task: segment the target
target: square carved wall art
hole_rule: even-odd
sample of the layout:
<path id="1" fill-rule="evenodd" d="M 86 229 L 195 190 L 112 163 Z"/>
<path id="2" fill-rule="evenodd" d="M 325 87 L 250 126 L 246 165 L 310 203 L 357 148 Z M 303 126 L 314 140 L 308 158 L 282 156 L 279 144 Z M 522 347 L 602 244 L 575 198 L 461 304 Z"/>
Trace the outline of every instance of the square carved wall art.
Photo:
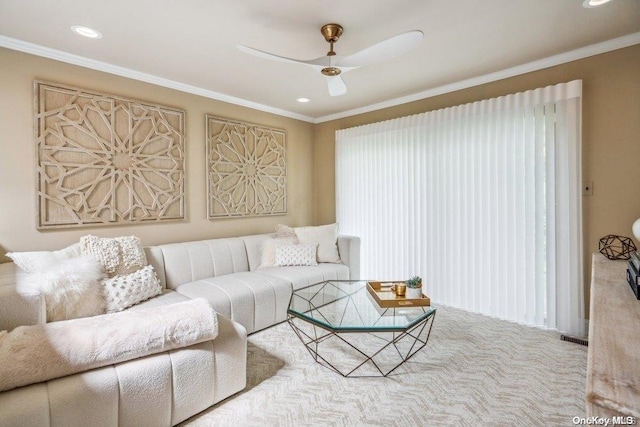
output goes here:
<path id="1" fill-rule="evenodd" d="M 208 219 L 248 216 L 279 215 L 286 213 L 287 207 L 285 142 L 285 131 L 206 115 L 208 198 Z"/>
<path id="2" fill-rule="evenodd" d="M 185 115 L 184 111 L 66 86 L 35 81 L 35 135 L 37 146 L 38 228 L 117 225 L 167 220 L 184 219 L 185 206 L 184 193 Z"/>

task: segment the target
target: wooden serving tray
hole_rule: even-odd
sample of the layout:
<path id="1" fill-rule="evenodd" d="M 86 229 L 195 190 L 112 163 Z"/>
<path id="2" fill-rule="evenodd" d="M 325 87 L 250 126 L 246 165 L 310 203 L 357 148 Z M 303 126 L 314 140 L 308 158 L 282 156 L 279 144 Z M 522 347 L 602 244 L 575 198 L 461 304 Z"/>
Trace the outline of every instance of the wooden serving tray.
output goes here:
<path id="1" fill-rule="evenodd" d="M 398 296 L 391 290 L 391 286 L 399 281 L 380 282 L 376 281 L 367 282 L 367 289 L 377 303 L 382 308 L 430 306 L 430 298 L 423 294 L 423 298 L 413 299 L 408 299 L 404 296 Z"/>

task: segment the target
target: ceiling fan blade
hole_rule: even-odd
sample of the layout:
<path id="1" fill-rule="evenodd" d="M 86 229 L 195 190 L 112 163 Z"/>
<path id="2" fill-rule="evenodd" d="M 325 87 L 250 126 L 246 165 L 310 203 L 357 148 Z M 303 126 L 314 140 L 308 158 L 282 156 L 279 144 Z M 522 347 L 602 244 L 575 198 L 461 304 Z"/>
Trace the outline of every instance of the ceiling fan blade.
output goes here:
<path id="1" fill-rule="evenodd" d="M 305 61 L 302 61 L 273 54 L 258 50 L 247 46 L 241 45 L 237 45 L 238 49 L 243 52 L 260 58 L 266 59 L 283 62 L 294 63 L 300 63 L 305 64 Z"/>
<path id="2" fill-rule="evenodd" d="M 342 67 L 358 67 L 373 64 L 397 57 L 407 52 L 415 47 L 423 39 L 424 35 L 420 30 L 415 30 L 397 35 L 343 58 L 338 62 L 337 66 Z"/>
<path id="3" fill-rule="evenodd" d="M 345 94 L 347 90 L 346 86 L 341 76 L 324 76 L 328 84 L 329 94 L 332 96 L 339 96 Z"/>
<path id="4" fill-rule="evenodd" d="M 238 49 L 243 52 L 260 58 L 282 62 L 302 64 L 305 65 L 320 69 L 324 67 L 332 65 L 331 62 L 331 57 L 325 56 L 319 57 L 315 59 L 309 60 L 299 60 L 285 57 L 273 54 L 256 49 L 247 46 L 241 45 L 237 45 Z"/>

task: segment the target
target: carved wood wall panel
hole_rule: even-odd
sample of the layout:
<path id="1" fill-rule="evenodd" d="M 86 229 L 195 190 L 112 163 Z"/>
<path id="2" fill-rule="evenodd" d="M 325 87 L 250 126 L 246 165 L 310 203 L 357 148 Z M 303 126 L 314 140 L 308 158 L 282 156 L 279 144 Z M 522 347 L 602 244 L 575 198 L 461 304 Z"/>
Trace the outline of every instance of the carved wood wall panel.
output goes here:
<path id="1" fill-rule="evenodd" d="M 286 214 L 287 207 L 285 141 L 286 131 L 206 115 L 207 157 L 208 219 L 247 216 L 257 216 Z"/>
<path id="2" fill-rule="evenodd" d="M 124 224 L 183 219 L 185 210 L 184 182 L 185 178 L 185 111 L 66 86 L 35 81 L 35 137 L 37 145 L 37 171 L 38 227 L 42 229 L 50 228 Z"/>

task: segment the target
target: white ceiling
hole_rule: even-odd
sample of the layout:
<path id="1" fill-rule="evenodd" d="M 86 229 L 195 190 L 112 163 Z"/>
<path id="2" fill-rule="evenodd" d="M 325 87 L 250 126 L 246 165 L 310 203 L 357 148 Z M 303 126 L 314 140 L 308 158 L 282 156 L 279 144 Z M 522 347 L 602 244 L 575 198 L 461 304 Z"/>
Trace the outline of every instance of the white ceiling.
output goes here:
<path id="1" fill-rule="evenodd" d="M 76 0 L 0 0 L 0 45 L 196 93 L 313 122 L 317 122 L 418 98 L 471 84 L 516 74 L 619 47 L 640 43 L 640 0 L 614 0 L 604 6 L 589 9 L 582 7 L 582 0 L 366 0 L 321 1 L 317 0 L 120 0 L 98 1 Z M 240 52 L 235 45 L 242 44 L 283 56 L 300 59 L 311 59 L 324 55 L 329 48 L 319 31 L 321 25 L 335 21 L 344 27 L 344 34 L 334 48 L 339 55 L 348 55 L 399 33 L 417 29 L 424 32 L 425 38 L 417 48 L 399 58 L 354 70 L 343 76 L 349 91 L 340 97 L 329 96 L 324 78 L 306 66 L 260 59 Z M 85 25 L 100 31 L 104 37 L 96 41 L 80 37 L 69 31 L 71 25 Z M 295 101 L 299 97 L 309 97 L 312 101 L 304 105 Z"/>

